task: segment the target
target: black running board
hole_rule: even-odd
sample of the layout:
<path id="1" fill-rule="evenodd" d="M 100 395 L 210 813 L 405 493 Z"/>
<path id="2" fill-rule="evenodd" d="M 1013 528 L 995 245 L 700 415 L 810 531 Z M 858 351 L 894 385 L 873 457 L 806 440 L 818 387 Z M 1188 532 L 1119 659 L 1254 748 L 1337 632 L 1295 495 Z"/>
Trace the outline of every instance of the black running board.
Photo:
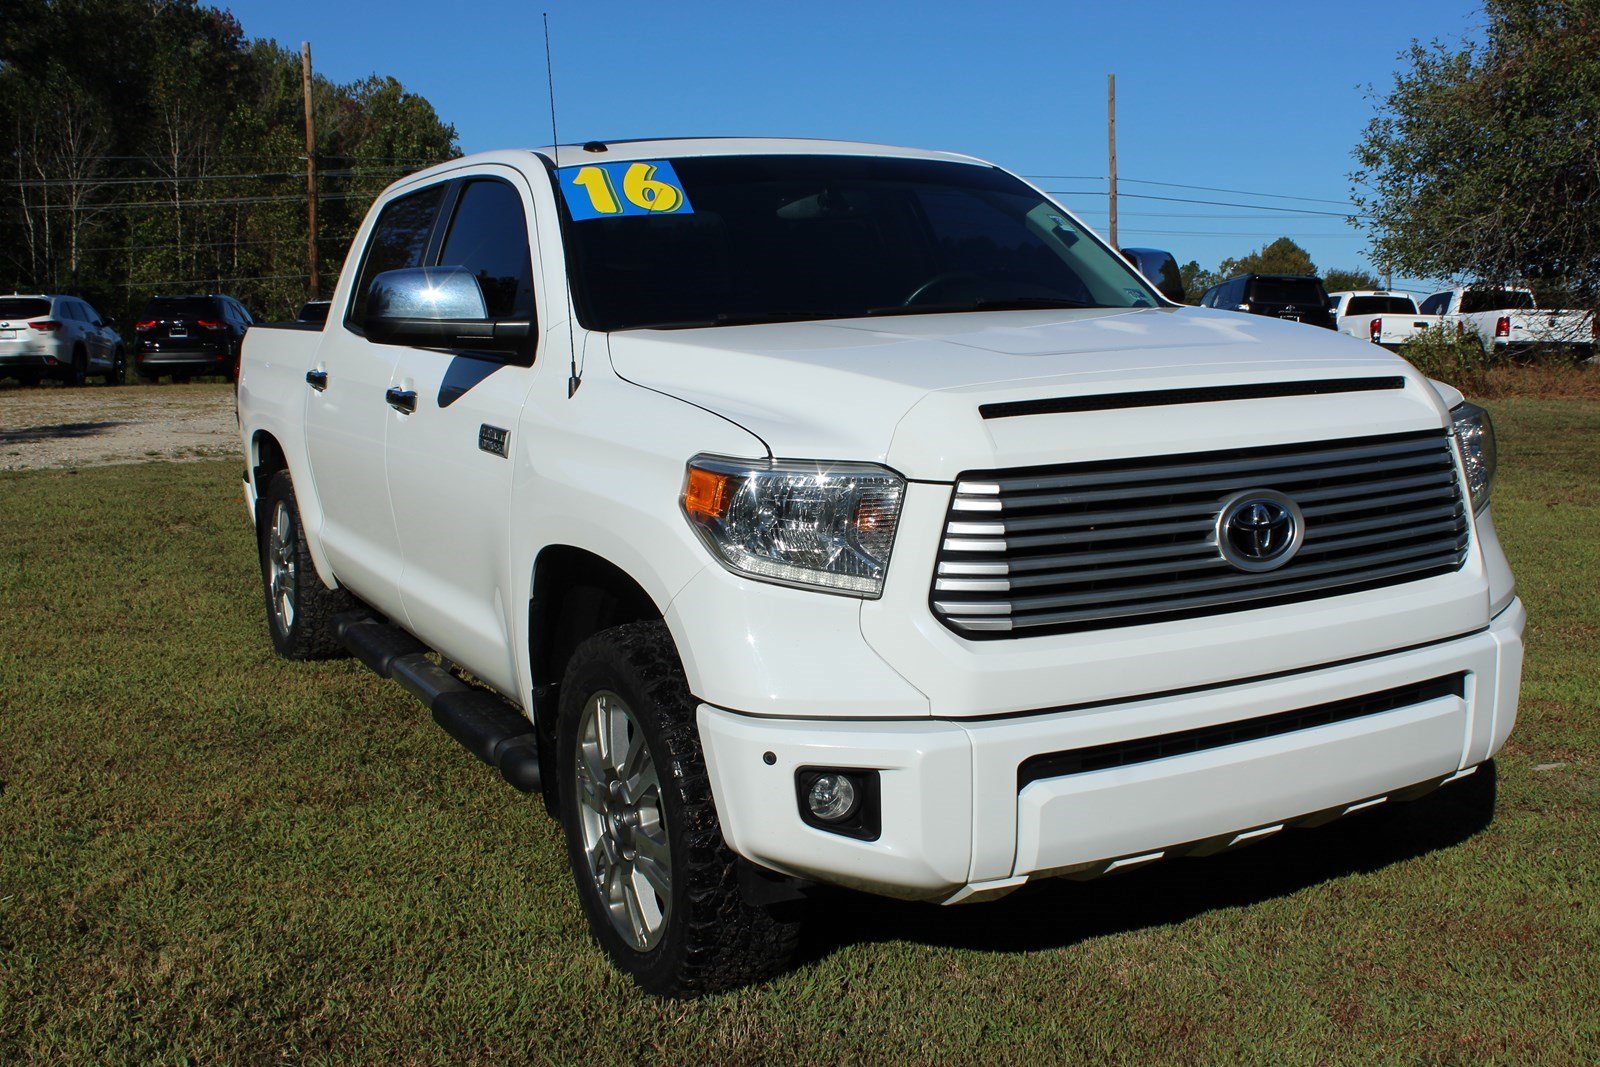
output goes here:
<path id="1" fill-rule="evenodd" d="M 524 792 L 539 792 L 541 781 L 536 734 L 532 723 L 513 705 L 490 691 L 470 686 L 427 658 L 428 648 L 405 631 L 357 611 L 335 617 L 335 635 L 356 658 L 382 677 L 394 680 L 428 706 L 436 723 L 478 759 L 498 770 L 507 783 Z"/>

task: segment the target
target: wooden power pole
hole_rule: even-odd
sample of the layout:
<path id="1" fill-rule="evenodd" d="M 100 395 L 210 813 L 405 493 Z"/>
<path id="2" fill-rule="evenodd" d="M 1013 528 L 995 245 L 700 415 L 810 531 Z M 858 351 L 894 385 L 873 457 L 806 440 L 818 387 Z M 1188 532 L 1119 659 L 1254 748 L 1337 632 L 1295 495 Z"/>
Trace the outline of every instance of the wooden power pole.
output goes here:
<path id="1" fill-rule="evenodd" d="M 1118 199 L 1115 94 L 1115 74 L 1108 74 L 1108 142 L 1109 240 L 1114 249 L 1120 247 L 1118 236 Z"/>
<path id="2" fill-rule="evenodd" d="M 319 299 L 319 292 L 316 205 L 317 200 L 315 158 L 315 141 L 313 120 L 311 55 L 309 42 L 302 42 L 301 59 L 305 126 L 308 234 L 307 247 L 309 278 L 309 299 Z"/>

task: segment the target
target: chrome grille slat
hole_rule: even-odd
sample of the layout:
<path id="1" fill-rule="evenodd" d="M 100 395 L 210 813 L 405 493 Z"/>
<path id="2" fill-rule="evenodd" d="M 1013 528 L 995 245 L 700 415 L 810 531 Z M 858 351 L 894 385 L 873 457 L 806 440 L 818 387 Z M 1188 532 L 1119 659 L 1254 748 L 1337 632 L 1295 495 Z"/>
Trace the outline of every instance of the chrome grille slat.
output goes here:
<path id="1" fill-rule="evenodd" d="M 936 615 L 957 632 L 998 638 L 1112 626 L 1245 609 L 1270 601 L 1337 595 L 1352 586 L 1391 584 L 1458 569 L 1465 560 L 1469 526 L 1450 440 L 1441 430 L 1383 438 L 1272 447 L 964 475 L 956 484 L 929 601 Z M 1301 551 L 1279 570 L 1246 572 L 1224 561 L 1216 543 L 1217 516 L 1227 500 L 1246 489 L 1284 492 L 1303 508 L 1306 530 Z"/>
<path id="2" fill-rule="evenodd" d="M 1256 472 L 1410 454 L 1434 452 L 1433 442 L 1418 441 L 1393 444 L 1362 446 L 1316 453 L 1309 456 L 1287 456 L 1256 460 L 1234 460 L 1214 463 L 1178 464 L 1144 468 L 1132 467 L 1101 472 L 1088 472 L 1066 475 L 1004 478 L 977 483 L 958 483 L 958 492 L 970 492 L 966 485 L 981 486 L 992 495 L 991 487 L 997 487 L 1000 494 L 1099 484 L 1125 484 L 1130 481 L 1156 481 L 1245 472 Z"/>
<path id="3" fill-rule="evenodd" d="M 1133 486 L 1068 493 L 1056 493 L 1046 496 L 1021 495 L 1008 499 L 1002 498 L 1002 514 L 1012 508 L 1031 508 L 1091 504 L 1168 495 L 1192 495 L 1204 493 L 1224 493 L 1241 485 L 1241 475 L 1193 482 L 1189 480 Z M 1287 488 L 1308 482 L 1375 474 L 1374 482 L 1387 481 L 1385 476 L 1402 470 L 1415 474 L 1416 468 L 1424 467 L 1441 472 L 1446 470 L 1451 457 L 1418 455 L 1401 460 L 1392 460 L 1369 464 L 1358 464 L 1314 470 L 1270 472 L 1253 481 L 1269 480 L 1272 485 Z"/>

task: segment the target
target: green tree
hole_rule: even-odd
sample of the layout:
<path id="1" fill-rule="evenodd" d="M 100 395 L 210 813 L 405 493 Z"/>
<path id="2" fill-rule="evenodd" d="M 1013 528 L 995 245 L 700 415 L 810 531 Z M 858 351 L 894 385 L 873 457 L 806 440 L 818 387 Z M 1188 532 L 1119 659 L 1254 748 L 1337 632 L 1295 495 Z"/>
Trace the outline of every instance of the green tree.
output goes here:
<path id="1" fill-rule="evenodd" d="M 1371 272 L 1358 269 L 1329 269 L 1324 275 L 1323 280 L 1326 291 L 1335 292 L 1382 288 L 1382 280 Z"/>
<path id="2" fill-rule="evenodd" d="M 1247 273 L 1298 275 L 1315 275 L 1317 270 L 1307 251 L 1286 235 L 1242 257 L 1222 260 L 1217 273 L 1224 279 Z"/>
<path id="3" fill-rule="evenodd" d="M 128 323 L 154 292 L 228 292 L 267 317 L 287 315 L 306 297 L 307 275 L 302 96 L 299 56 L 271 41 L 250 41 L 233 15 L 191 0 L 6 0 L 0 44 L 0 134 L 9 148 L 0 171 L 0 287 L 75 292 Z M 313 79 L 319 182 L 318 236 L 324 294 L 372 198 L 398 176 L 459 154 L 454 127 L 441 121 L 431 105 L 392 78 L 376 75 L 349 86 Z"/>
<path id="4" fill-rule="evenodd" d="M 1354 199 L 1370 218 L 1374 260 L 1411 276 L 1502 282 L 1524 277 L 1542 288 L 1570 293 L 1589 308 L 1600 307 L 1600 0 L 1485 0 L 1487 28 L 1481 40 L 1458 47 L 1414 44 L 1392 90 L 1378 100 L 1378 109 L 1355 152 Z"/>
<path id="5" fill-rule="evenodd" d="M 1186 302 L 1192 305 L 1198 305 L 1206 290 L 1224 279 L 1214 271 L 1203 269 L 1197 261 L 1192 260 L 1180 267 L 1180 275 L 1185 292 Z"/>

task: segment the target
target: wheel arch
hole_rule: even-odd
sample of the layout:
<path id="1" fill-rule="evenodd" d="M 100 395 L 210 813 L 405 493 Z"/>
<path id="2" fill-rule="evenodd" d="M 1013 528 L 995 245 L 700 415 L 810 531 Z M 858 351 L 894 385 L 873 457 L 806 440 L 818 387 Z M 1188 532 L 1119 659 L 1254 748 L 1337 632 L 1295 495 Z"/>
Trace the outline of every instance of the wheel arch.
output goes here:
<path id="1" fill-rule="evenodd" d="M 538 733 L 545 802 L 554 815 L 557 809 L 559 772 L 555 761 L 556 725 L 560 683 L 575 650 L 594 634 L 630 622 L 663 620 L 663 612 L 640 582 L 618 565 L 589 550 L 566 544 L 550 544 L 541 549 L 535 560 L 528 609 L 529 666 L 533 690 L 534 721 Z"/>

